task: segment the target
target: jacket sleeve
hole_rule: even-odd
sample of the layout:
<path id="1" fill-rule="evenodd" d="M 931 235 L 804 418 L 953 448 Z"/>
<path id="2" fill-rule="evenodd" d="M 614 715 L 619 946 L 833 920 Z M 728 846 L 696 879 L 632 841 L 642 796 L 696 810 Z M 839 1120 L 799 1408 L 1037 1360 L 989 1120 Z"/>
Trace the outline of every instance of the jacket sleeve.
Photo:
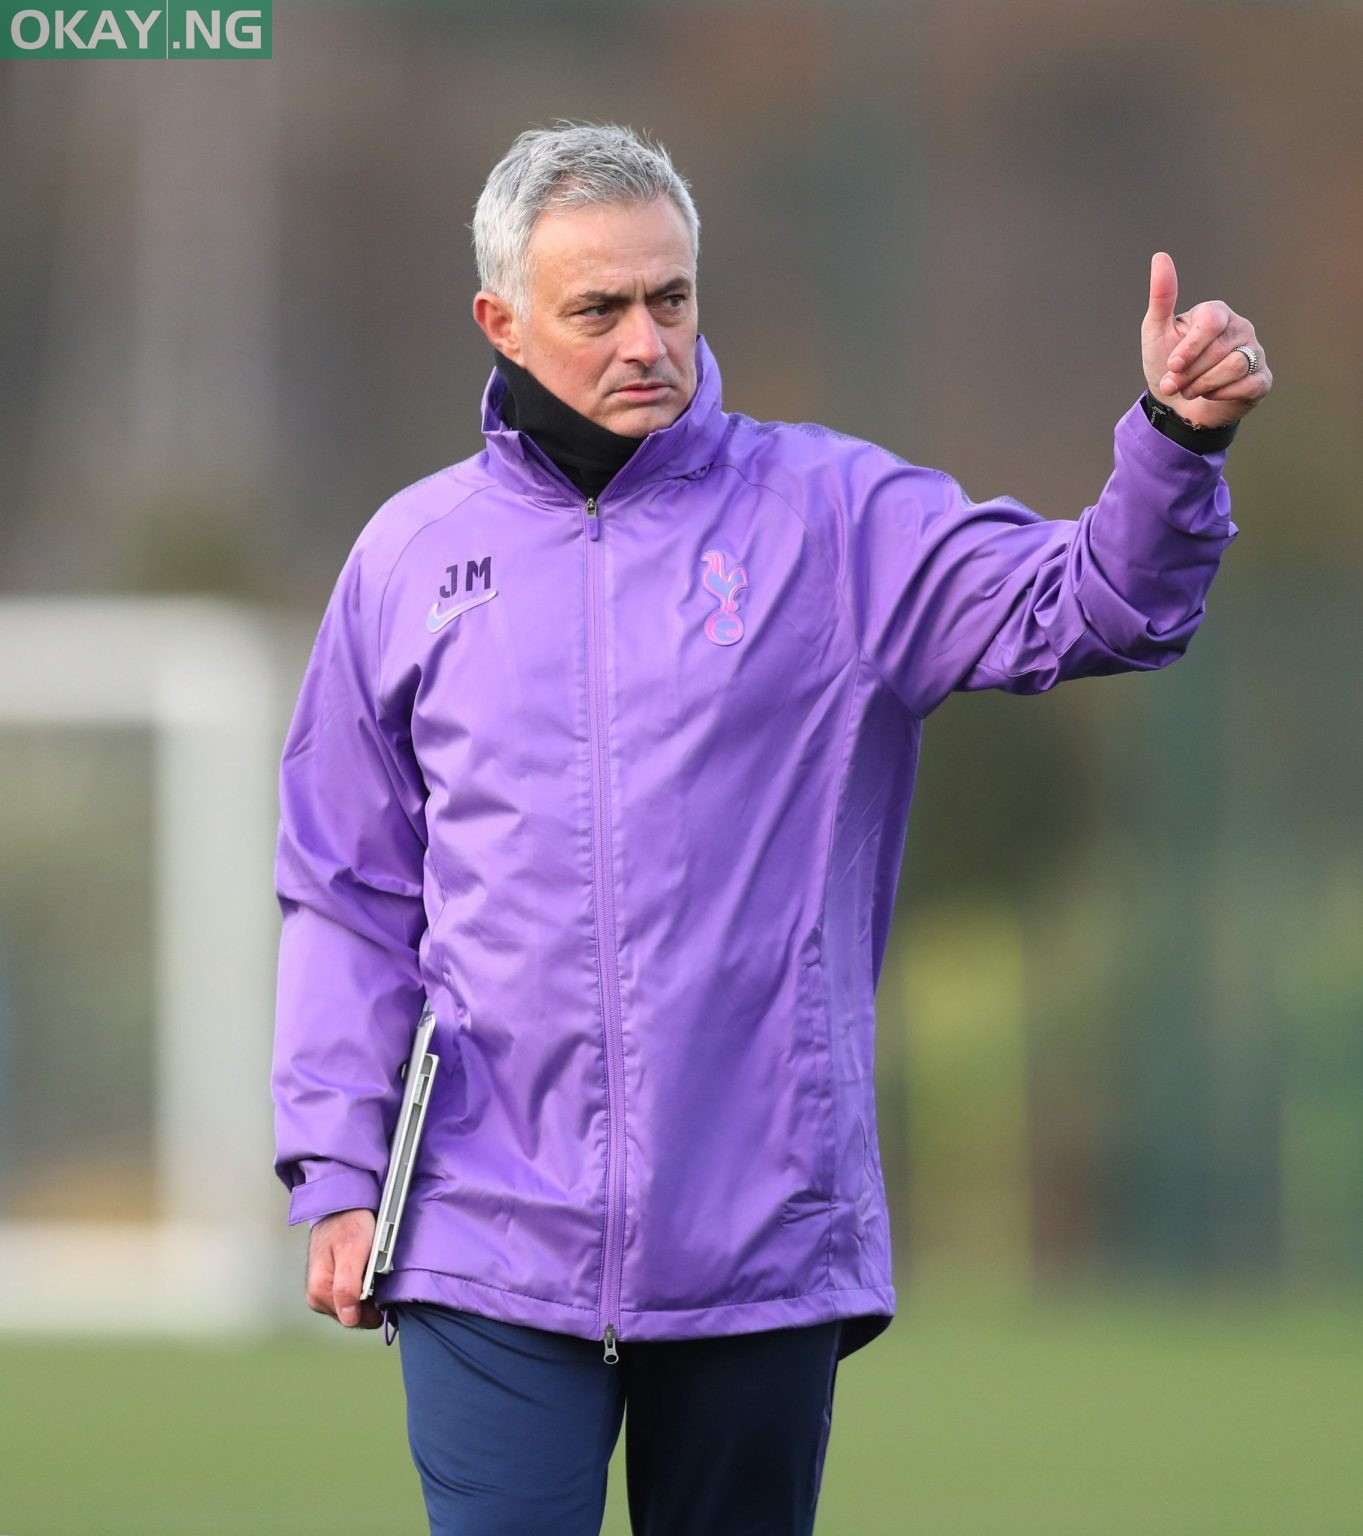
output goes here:
<path id="1" fill-rule="evenodd" d="M 862 648 L 903 701 L 919 717 L 926 716 L 954 690 L 998 688 L 1015 693 L 1044 692 L 1065 679 L 1164 667 L 1183 654 L 1204 613 L 1204 599 L 1224 550 L 1239 532 L 1229 515 L 1229 491 L 1222 476 L 1226 450 L 1201 456 L 1155 430 L 1138 402 L 1116 423 L 1113 471 L 1098 500 L 1076 520 L 1049 520 L 1006 496 L 975 504 L 948 474 L 906 464 L 879 449 L 869 449 L 845 472 L 840 578 Z"/>
<path id="2" fill-rule="evenodd" d="M 272 1082 L 275 1111 L 277 1175 L 291 1192 L 290 1225 L 349 1208 L 377 1209 L 389 1140 L 400 1102 L 400 1067 L 407 1057 L 423 999 L 417 952 L 424 932 L 425 786 L 406 730 L 384 719 L 376 701 L 377 597 L 362 578 L 362 557 L 357 550 L 344 567 L 321 623 L 285 742 L 280 773 L 280 816 L 275 874 L 282 917 Z"/>

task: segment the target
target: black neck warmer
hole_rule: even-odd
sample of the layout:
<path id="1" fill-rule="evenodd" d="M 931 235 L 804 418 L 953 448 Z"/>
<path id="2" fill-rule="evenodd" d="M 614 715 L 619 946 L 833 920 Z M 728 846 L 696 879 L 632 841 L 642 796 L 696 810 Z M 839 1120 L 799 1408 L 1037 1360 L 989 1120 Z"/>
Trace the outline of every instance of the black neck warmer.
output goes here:
<path id="1" fill-rule="evenodd" d="M 508 385 L 499 410 L 505 426 L 525 433 L 585 496 L 594 499 L 634 453 L 644 439 L 624 436 L 604 428 L 565 403 L 523 367 L 494 348 L 495 366 Z"/>

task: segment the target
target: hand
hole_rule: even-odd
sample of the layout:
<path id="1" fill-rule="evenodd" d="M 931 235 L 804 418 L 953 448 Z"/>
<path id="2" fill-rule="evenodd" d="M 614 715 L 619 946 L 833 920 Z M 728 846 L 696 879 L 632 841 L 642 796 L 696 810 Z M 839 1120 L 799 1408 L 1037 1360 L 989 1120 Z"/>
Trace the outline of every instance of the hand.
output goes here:
<path id="1" fill-rule="evenodd" d="M 367 1209 L 352 1209 L 327 1216 L 313 1224 L 309 1238 L 306 1296 L 310 1309 L 335 1317 L 345 1327 L 378 1328 L 383 1322 L 382 1314 L 371 1299 L 360 1303 L 359 1294 L 376 1227 L 375 1214 Z"/>
<path id="2" fill-rule="evenodd" d="M 1149 307 L 1142 325 L 1142 358 L 1147 385 L 1152 398 L 1193 424 L 1209 428 L 1224 426 L 1246 415 L 1270 390 L 1273 380 L 1252 324 L 1219 300 L 1208 301 L 1176 316 L 1177 277 L 1171 256 L 1159 251 L 1152 257 Z M 1247 357 L 1234 349 L 1241 344 L 1252 346 L 1260 358 L 1259 368 L 1249 375 Z"/>

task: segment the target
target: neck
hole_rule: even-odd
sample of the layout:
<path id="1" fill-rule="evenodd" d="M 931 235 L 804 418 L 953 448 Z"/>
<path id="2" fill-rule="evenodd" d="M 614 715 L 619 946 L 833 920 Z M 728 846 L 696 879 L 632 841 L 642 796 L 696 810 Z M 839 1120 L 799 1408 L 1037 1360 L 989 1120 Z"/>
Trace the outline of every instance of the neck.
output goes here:
<path id="1" fill-rule="evenodd" d="M 599 425 L 564 402 L 523 367 L 494 348 L 495 366 L 508 385 L 499 410 L 504 424 L 527 435 L 585 497 L 596 497 L 634 453 L 644 439 L 623 436 Z"/>

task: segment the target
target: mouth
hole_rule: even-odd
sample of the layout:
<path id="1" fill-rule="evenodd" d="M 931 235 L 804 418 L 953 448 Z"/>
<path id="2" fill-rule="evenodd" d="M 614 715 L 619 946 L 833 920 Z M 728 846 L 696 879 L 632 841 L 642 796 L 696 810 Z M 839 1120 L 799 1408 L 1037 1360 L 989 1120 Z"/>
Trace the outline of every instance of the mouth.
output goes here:
<path id="1" fill-rule="evenodd" d="M 632 400 L 644 402 L 659 398 L 671 389 L 671 385 L 663 382 L 624 385 L 614 392 Z"/>

